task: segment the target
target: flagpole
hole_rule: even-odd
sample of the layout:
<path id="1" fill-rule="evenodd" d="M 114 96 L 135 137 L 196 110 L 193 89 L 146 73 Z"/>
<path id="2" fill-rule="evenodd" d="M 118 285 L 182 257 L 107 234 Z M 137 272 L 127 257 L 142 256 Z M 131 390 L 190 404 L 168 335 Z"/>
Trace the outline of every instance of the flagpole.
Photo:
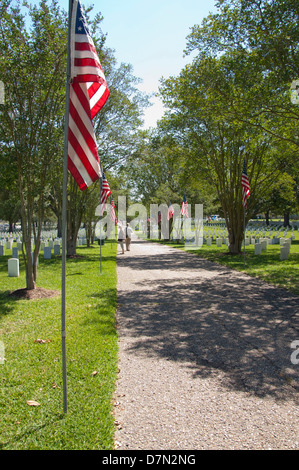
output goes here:
<path id="1" fill-rule="evenodd" d="M 102 273 L 102 228 L 101 219 L 100 222 L 100 273 Z M 102 188 L 103 176 L 102 177 L 101 175 L 100 182 L 100 214 L 102 214 L 102 207 L 101 200 Z M 102 165 L 101 168 L 101 174 L 103 175 L 102 170 Z"/>
<path id="2" fill-rule="evenodd" d="M 67 413 L 67 379 L 66 356 L 66 249 L 67 227 L 67 197 L 68 161 L 68 139 L 69 117 L 70 80 L 70 45 L 71 23 L 73 0 L 69 0 L 68 25 L 67 63 L 66 91 L 65 108 L 64 139 L 64 149 L 63 172 L 63 189 L 62 212 L 62 293 L 61 297 L 62 301 L 61 310 L 61 326 L 62 348 L 62 366 L 63 388 L 63 409 L 64 413 Z"/>
<path id="3" fill-rule="evenodd" d="M 245 266 L 245 212 L 246 208 L 244 205 L 244 233 L 243 237 L 244 249 L 244 268 Z"/>
<path id="4" fill-rule="evenodd" d="M 112 193 L 110 196 L 110 210 L 111 212 L 112 202 Z M 111 237 L 111 251 L 112 249 L 112 235 Z M 115 224 L 115 220 L 114 218 L 114 222 Z M 114 231 L 115 233 L 115 230 Z"/>

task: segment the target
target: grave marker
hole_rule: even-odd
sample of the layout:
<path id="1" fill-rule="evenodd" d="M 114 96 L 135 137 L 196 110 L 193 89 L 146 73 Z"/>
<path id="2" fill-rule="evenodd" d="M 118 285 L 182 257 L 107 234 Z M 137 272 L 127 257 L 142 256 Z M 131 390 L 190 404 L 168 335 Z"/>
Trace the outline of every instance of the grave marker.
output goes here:
<path id="1" fill-rule="evenodd" d="M 8 273 L 9 277 L 18 277 L 19 275 L 19 260 L 16 258 L 12 258 L 8 260 Z"/>
<path id="2" fill-rule="evenodd" d="M 51 247 L 44 247 L 44 259 L 51 259 Z"/>
<path id="3" fill-rule="evenodd" d="M 260 243 L 256 243 L 255 246 L 255 255 L 261 255 L 262 249 L 262 244 Z"/>

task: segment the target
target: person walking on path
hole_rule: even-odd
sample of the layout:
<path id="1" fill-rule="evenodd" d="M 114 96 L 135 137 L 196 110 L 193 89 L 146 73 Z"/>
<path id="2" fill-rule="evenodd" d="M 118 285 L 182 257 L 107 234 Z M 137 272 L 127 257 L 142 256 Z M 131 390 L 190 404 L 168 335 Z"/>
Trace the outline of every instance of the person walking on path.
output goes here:
<path id="1" fill-rule="evenodd" d="M 120 244 L 120 246 L 122 250 L 121 254 L 124 254 L 124 248 L 125 234 L 122 226 L 120 223 L 119 228 L 118 237 L 118 241 Z"/>
<path id="2" fill-rule="evenodd" d="M 130 247 L 132 234 L 133 230 L 132 229 L 129 225 L 129 223 L 127 223 L 126 228 L 126 239 L 125 237 L 126 249 L 128 251 L 130 251 Z"/>

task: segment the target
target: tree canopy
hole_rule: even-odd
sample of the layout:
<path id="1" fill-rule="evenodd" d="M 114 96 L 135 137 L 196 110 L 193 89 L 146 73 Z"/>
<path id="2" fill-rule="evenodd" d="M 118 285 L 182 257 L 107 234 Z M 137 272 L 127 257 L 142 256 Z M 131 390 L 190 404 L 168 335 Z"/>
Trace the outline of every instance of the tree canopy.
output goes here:
<path id="1" fill-rule="evenodd" d="M 45 208 L 49 205 L 55 209 L 58 219 L 61 213 L 62 177 L 67 47 L 67 13 L 59 7 L 59 1 L 42 1 L 38 6 L 11 0 L 0 0 L 0 79 L 5 85 L 5 104 L 1 106 L 0 135 L 0 162 L 3 170 L 0 177 L 4 187 L 13 191 L 17 188 L 21 206 L 22 230 L 28 289 L 36 288 L 36 267 Z M 90 19 L 91 7 L 86 13 L 99 57 L 109 83 L 112 98 L 95 121 L 95 132 L 99 147 L 99 152 L 106 168 L 112 168 L 125 162 L 126 153 L 130 152 L 136 129 L 141 122 L 142 108 L 147 104 L 147 100 L 136 88 L 136 80 L 129 65 L 122 64 L 118 67 L 112 50 L 105 47 L 105 37 L 100 28 L 102 17 L 100 12 Z M 73 189 L 70 178 L 70 203 L 72 208 L 80 206 L 80 211 L 70 211 L 70 232 L 69 240 L 73 241 L 77 235 L 76 229 L 80 226 L 90 191 L 83 195 Z M 34 239 L 34 256 L 30 255 L 32 238 Z"/>

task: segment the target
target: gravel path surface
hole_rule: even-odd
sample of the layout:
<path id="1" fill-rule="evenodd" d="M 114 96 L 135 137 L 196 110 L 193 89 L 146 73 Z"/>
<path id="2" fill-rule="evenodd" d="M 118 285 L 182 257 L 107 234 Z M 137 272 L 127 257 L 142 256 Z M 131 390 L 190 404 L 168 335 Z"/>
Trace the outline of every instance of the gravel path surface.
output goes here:
<path id="1" fill-rule="evenodd" d="M 299 297 L 250 277 L 215 264 L 191 254 L 162 245 L 141 241 L 132 243 L 131 250 L 117 258 L 118 290 L 119 371 L 115 401 L 115 415 L 116 425 L 115 448 L 123 450 L 299 449 L 299 413 L 298 408 L 299 364 L 293 364 L 291 358 L 299 359 L 299 355 L 291 346 L 292 342 L 299 339 L 298 309 Z"/>

